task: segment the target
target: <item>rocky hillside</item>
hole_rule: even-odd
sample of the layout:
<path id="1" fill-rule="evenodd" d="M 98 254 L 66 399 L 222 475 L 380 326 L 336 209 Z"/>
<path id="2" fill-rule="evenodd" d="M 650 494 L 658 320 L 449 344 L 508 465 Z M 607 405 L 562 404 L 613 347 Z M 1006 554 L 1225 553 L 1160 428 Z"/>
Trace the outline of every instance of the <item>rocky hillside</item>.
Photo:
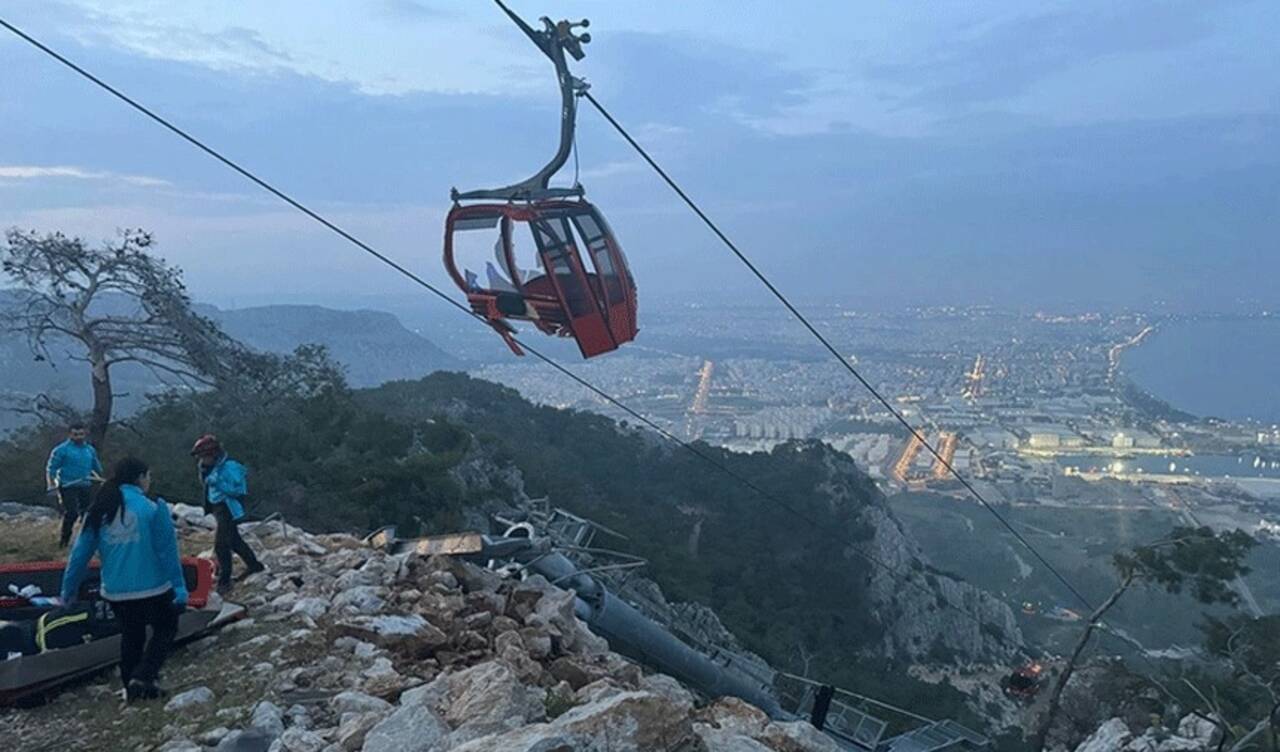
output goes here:
<path id="1" fill-rule="evenodd" d="M 270 352 L 287 353 L 302 344 L 313 343 L 325 345 L 335 360 L 344 366 L 351 384 L 360 387 L 375 386 L 390 380 L 420 378 L 434 371 L 462 369 L 464 363 L 420 335 L 408 329 L 391 313 L 367 310 L 345 311 L 310 305 L 274 305 L 234 309 L 218 309 L 210 307 L 202 311 L 218 322 L 228 334 L 252 347 Z"/>
<path id="2" fill-rule="evenodd" d="M 665 623 L 680 614 L 711 642 L 751 651 L 779 669 L 801 673 L 905 707 L 928 707 L 931 715 L 954 717 L 978 727 L 988 725 L 991 701 L 999 702 L 998 683 L 988 682 L 996 696 L 976 702 L 947 683 L 926 684 L 907 672 L 912 665 L 985 665 L 989 672 L 1007 671 L 1022 639 L 1008 606 L 982 591 L 939 570 L 893 514 L 872 481 L 847 457 L 817 443 L 798 442 L 746 456 L 706 446 L 699 450 L 767 493 L 760 496 L 690 453 L 673 448 L 647 432 L 594 415 L 531 405 L 509 389 L 457 374 L 440 373 L 421 380 L 244 410 L 216 402 L 217 395 L 201 395 L 192 406 L 178 402 L 148 411 L 131 422 L 135 431 L 115 433 L 106 460 L 128 452 L 149 460 L 156 489 L 173 500 L 198 497 L 198 481 L 190 469 L 189 438 L 208 429 L 207 414 L 219 415 L 218 433 L 251 470 L 255 514 L 277 512 L 315 532 L 368 532 L 384 524 L 396 524 L 408 535 L 483 528 L 486 514 L 540 496 L 624 535 L 600 543 L 649 562 L 643 575 L 653 581 L 643 596 Z M 51 437 L 34 434 L 0 446 L 0 495 L 19 496 L 39 474 Z"/>
<path id="3" fill-rule="evenodd" d="M 650 673 L 612 652 L 573 615 L 572 595 L 536 578 L 521 582 L 504 580 L 489 571 L 447 559 L 384 555 L 348 535 L 311 535 L 289 525 L 267 523 L 249 531 L 270 571 L 243 581 L 235 599 L 250 607 L 251 617 L 176 652 L 164 669 L 164 683 L 175 691 L 166 703 L 120 706 L 115 678 L 99 677 L 55 697 L 44 707 L 0 713 L 8 733 L 27 749 L 330 752 L 604 750 L 756 750 L 837 752 L 834 744 L 803 722 L 775 723 L 754 707 L 733 699 L 697 698 L 668 676 Z M 209 544 L 208 519 L 193 509 L 178 509 L 184 549 L 193 550 Z M 26 513 L 5 516 L 6 530 L 39 529 L 42 522 Z"/>
<path id="4" fill-rule="evenodd" d="M 482 438 L 484 447 L 519 483 L 502 492 L 486 488 L 483 494 L 548 495 L 558 504 L 626 534 L 629 551 L 652 561 L 655 578 L 674 599 L 708 604 L 757 651 L 768 654 L 772 640 L 790 643 L 828 633 L 866 656 L 909 662 L 1008 663 L 1023 641 L 1011 608 L 984 591 L 932 566 L 928 555 L 897 519 L 873 481 L 846 455 L 818 442 L 792 442 L 765 454 L 740 455 L 709 447 L 699 449 L 772 496 L 761 496 L 688 453 L 658 441 L 648 432 L 622 427 L 603 417 L 531 405 L 509 389 L 456 374 L 440 374 L 419 382 L 392 383 L 358 396 L 366 408 L 416 419 L 443 415 Z M 761 624 L 760 612 L 768 612 L 777 622 L 752 630 L 747 623 Z M 805 631 L 785 631 L 792 620 L 809 624 Z M 751 587 L 754 604 L 742 603 L 741 592 Z"/>

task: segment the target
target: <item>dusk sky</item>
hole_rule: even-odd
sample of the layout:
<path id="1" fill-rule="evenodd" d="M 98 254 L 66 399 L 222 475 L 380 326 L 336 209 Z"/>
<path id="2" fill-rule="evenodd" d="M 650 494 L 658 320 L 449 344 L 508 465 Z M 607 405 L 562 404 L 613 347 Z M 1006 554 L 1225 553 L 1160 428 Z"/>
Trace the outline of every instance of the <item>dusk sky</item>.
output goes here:
<path id="1" fill-rule="evenodd" d="M 646 3 L 587 0 L 511 0 L 523 16 L 590 17 L 593 42 L 575 72 L 787 292 L 859 305 L 963 303 L 1051 307 L 1076 305 L 1229 307 L 1280 303 L 1280 2 L 1257 1 L 856 3 L 827 1 Z M 554 151 L 558 102 L 551 66 L 491 3 L 390 0 L 266 3 L 20 0 L 0 3 L 0 14 L 440 285 L 450 285 L 439 264 L 442 220 L 450 188 L 492 187 L 531 175 Z M 154 230 L 162 254 L 185 269 L 196 297 L 227 306 L 291 301 L 370 306 L 414 294 L 410 284 L 11 35 L 0 31 L 0 225 L 107 238 L 120 226 Z M 581 181 L 612 223 L 632 262 L 642 301 L 708 290 L 763 302 L 765 294 L 594 111 L 580 115 Z"/>

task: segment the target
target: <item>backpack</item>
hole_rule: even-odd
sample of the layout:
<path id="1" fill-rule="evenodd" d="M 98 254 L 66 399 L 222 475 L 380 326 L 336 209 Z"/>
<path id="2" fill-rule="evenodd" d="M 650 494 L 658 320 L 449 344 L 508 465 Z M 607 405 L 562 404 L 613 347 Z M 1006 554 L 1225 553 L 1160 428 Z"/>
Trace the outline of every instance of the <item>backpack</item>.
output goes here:
<path id="1" fill-rule="evenodd" d="M 88 603 L 79 603 L 69 607 L 54 609 L 40 616 L 36 623 L 35 641 L 38 652 L 77 646 L 91 641 L 118 634 L 120 630 L 109 604 L 105 601 L 100 600 Z"/>

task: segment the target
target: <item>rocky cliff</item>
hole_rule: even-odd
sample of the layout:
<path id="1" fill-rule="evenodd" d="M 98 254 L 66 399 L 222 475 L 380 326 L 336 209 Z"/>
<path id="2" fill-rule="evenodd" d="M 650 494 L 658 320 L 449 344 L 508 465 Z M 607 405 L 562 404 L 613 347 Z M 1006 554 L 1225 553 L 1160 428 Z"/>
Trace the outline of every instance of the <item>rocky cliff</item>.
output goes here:
<path id="1" fill-rule="evenodd" d="M 174 692 L 167 702 L 120 707 L 114 679 L 103 677 L 64 693 L 42 708 L 3 711 L 9 735 L 34 748 L 200 751 L 349 752 L 552 750 L 774 750 L 778 752 L 837 751 L 833 743 L 803 722 L 779 723 L 737 699 L 696 698 L 672 678 L 651 673 L 615 654 L 573 615 L 572 595 L 538 579 L 507 581 L 487 570 L 448 559 L 385 555 L 346 535 L 311 535 L 288 525 L 265 522 L 249 532 L 270 570 L 242 581 L 237 594 L 253 616 L 174 654 L 162 679 Z M 179 509 L 180 536 L 187 551 L 209 545 L 209 521 L 197 509 Z M 25 513 L 5 518 L 6 530 L 46 524 Z"/>

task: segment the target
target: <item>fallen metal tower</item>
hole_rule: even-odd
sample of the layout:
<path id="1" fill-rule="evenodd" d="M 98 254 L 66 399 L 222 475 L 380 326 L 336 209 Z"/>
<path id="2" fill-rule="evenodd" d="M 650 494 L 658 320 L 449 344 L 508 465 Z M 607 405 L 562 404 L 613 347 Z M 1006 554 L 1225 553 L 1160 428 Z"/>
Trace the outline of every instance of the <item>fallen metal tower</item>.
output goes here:
<path id="1" fill-rule="evenodd" d="M 598 532 L 621 537 L 604 527 L 539 500 L 517 518 L 491 517 L 491 526 L 502 533 L 484 534 L 471 532 L 412 539 L 398 539 L 392 526 L 370 535 L 367 542 L 390 553 L 455 556 L 517 576 L 535 574 L 575 594 L 575 613 L 591 630 L 608 641 L 611 650 L 677 679 L 706 697 L 734 696 L 755 705 L 777 721 L 808 720 L 847 752 L 933 752 L 943 750 L 986 750 L 992 746 L 987 738 L 951 720 L 936 721 L 908 713 L 920 726 L 906 733 L 885 738 L 889 723 L 867 711 L 874 706 L 897 712 L 905 712 L 870 698 L 801 677 L 775 671 L 762 661 L 729 646 L 713 644 L 690 631 L 666 627 L 652 605 L 628 585 L 628 575 L 645 563 L 642 559 L 592 545 Z"/>

